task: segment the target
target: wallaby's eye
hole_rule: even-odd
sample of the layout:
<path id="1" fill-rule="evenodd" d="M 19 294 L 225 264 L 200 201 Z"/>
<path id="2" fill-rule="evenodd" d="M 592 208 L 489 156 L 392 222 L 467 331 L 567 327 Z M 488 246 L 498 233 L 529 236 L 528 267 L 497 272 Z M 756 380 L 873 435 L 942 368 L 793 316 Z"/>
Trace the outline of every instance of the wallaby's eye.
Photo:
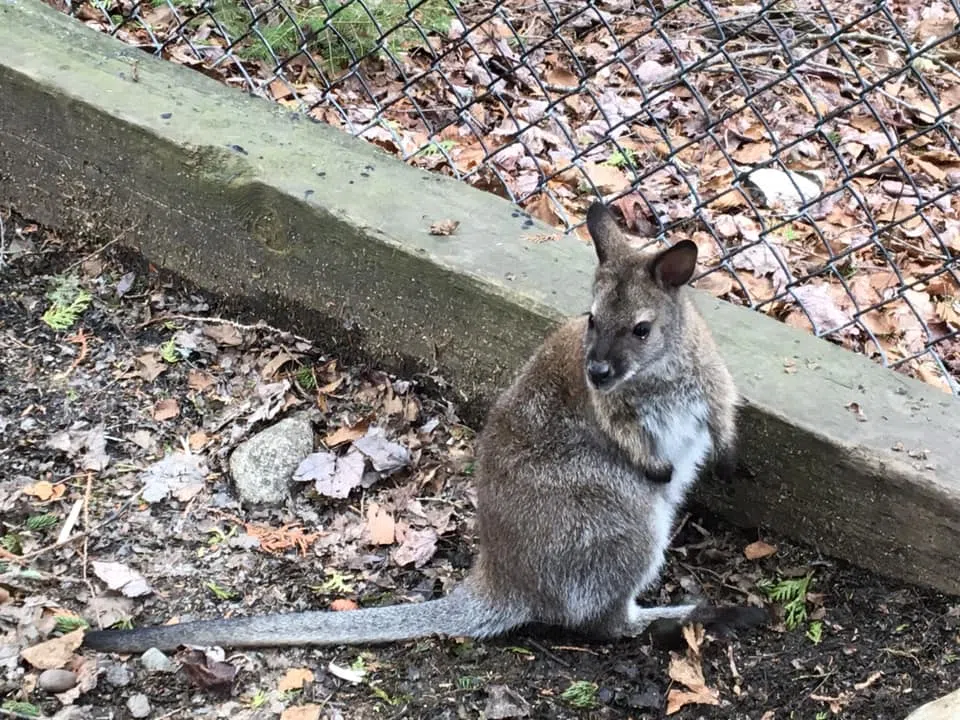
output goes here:
<path id="1" fill-rule="evenodd" d="M 595 322 L 594 317 L 592 313 L 588 313 L 588 318 L 587 320 L 588 328 L 592 330 L 595 326 Z"/>
<path id="2" fill-rule="evenodd" d="M 647 338 L 650 332 L 651 328 L 651 323 L 647 321 L 641 321 L 634 326 L 633 330 L 633 334 L 637 337 L 641 339 Z"/>

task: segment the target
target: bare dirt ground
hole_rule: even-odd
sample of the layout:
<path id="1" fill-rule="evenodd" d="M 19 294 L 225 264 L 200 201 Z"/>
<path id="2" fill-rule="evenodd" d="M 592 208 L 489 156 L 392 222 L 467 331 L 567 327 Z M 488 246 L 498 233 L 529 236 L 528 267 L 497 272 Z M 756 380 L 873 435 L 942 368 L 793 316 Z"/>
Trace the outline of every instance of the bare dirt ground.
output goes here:
<path id="1" fill-rule="evenodd" d="M 772 529 L 739 530 L 695 511 L 683 516 L 661 589 L 650 601 L 670 602 L 691 591 L 723 603 L 767 603 L 777 618 L 770 626 L 735 639 L 689 634 L 685 648 L 654 648 L 640 640 L 609 645 L 557 633 L 520 633 L 492 642 L 431 640 L 381 647 L 251 652 L 227 655 L 222 666 L 190 656 L 176 673 L 146 668 L 138 657 L 98 656 L 69 643 L 79 615 L 93 625 L 132 621 L 136 625 L 199 617 L 424 599 L 446 591 L 468 568 L 472 551 L 471 430 L 459 422 L 454 405 L 422 390 L 426 377 L 395 378 L 374 368 L 342 366 L 315 344 L 269 328 L 240 326 L 219 320 L 218 303 L 106 248 L 55 235 L 2 211 L 7 258 L 0 271 L 0 669 L 0 717 L 130 718 L 147 709 L 153 718 L 439 718 L 506 717 L 569 718 L 679 718 L 895 718 L 959 685 L 960 599 L 888 581 L 777 537 Z M 228 454 L 240 441 L 282 417 L 311 407 L 318 448 L 333 446 L 340 455 L 372 425 L 410 451 L 409 466 L 387 477 L 369 473 L 345 500 L 326 497 L 304 482 L 285 509 L 248 511 L 238 504 L 227 471 Z M 146 503 L 140 498 L 150 475 L 163 479 L 159 460 L 190 457 L 197 476 Z M 80 684 L 56 697 L 37 684 L 42 666 L 75 671 Z M 20 657 L 21 649 L 52 639 L 48 652 Z M 789 593 L 808 578 L 806 592 Z"/>

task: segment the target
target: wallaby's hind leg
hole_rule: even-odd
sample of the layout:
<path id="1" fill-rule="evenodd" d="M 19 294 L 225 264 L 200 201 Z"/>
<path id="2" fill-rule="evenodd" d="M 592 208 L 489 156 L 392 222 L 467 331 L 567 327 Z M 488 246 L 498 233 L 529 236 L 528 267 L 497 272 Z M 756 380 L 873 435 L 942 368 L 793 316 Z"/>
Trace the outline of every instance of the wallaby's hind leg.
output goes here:
<path id="1" fill-rule="evenodd" d="M 623 634 L 629 637 L 636 637 L 643 633 L 652 622 L 659 620 L 666 620 L 680 623 L 694 614 L 699 606 L 691 604 L 645 607 L 638 604 L 635 599 L 631 599 L 627 608 L 627 621 Z"/>

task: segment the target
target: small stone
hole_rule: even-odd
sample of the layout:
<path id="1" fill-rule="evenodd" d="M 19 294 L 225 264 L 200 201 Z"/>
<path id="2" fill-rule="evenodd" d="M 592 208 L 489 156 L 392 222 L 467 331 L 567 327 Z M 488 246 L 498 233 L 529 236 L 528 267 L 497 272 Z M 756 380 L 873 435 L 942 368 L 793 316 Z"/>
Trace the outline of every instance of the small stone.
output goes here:
<path id="1" fill-rule="evenodd" d="M 605 687 L 601 687 L 597 694 L 597 699 L 599 703 L 606 705 L 610 704 L 614 700 L 615 694 L 611 689 Z"/>
<path id="2" fill-rule="evenodd" d="M 156 673 L 165 672 L 172 672 L 174 669 L 174 664 L 163 652 L 156 648 L 151 648 L 141 655 L 140 661 L 142 665 L 147 671 Z"/>
<path id="3" fill-rule="evenodd" d="M 137 693 L 129 698 L 126 704 L 128 710 L 133 718 L 144 718 L 148 717 L 151 711 L 151 707 L 148 699 L 143 693 Z"/>
<path id="4" fill-rule="evenodd" d="M 129 684 L 132 679 L 132 673 L 126 664 L 113 664 L 108 667 L 106 673 L 105 678 L 108 683 L 115 687 L 123 687 Z"/>
<path id="5" fill-rule="evenodd" d="M 43 690 L 52 694 L 61 693 L 71 689 L 75 686 L 78 680 L 76 673 L 65 669 L 47 669 L 40 674 L 37 681 L 39 687 Z"/>
<path id="6" fill-rule="evenodd" d="M 312 424 L 304 413 L 283 420 L 257 434 L 236 448 L 229 460 L 230 471 L 239 496 L 242 502 L 249 505 L 281 505 L 289 496 L 289 487 L 295 471 L 303 459 L 313 451 L 314 439 Z"/>

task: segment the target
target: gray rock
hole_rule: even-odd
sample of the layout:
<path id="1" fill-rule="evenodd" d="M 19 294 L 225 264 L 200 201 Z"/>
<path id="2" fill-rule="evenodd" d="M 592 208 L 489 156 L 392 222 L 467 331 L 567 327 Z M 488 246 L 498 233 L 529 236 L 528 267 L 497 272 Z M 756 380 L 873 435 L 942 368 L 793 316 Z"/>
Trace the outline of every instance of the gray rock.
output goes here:
<path id="1" fill-rule="evenodd" d="M 149 716 L 151 711 L 151 707 L 148 699 L 143 693 L 137 693 L 129 698 L 126 704 L 128 710 L 133 718 L 145 718 Z"/>
<path id="2" fill-rule="evenodd" d="M 960 715 L 960 688 L 947 695 L 926 704 L 913 711 L 907 716 L 906 720 L 956 720 Z"/>
<path id="3" fill-rule="evenodd" d="M 506 685 L 492 685 L 487 688 L 488 697 L 484 712 L 484 717 L 494 720 L 499 720 L 509 718 L 527 717 L 530 712 L 530 705 L 524 698 Z"/>
<path id="4" fill-rule="evenodd" d="M 78 680 L 78 676 L 74 672 L 64 669 L 47 669 L 40 674 L 37 681 L 39 687 L 44 691 L 55 694 L 64 692 L 74 687 Z"/>
<path id="5" fill-rule="evenodd" d="M 170 672 L 174 671 L 174 664 L 163 652 L 156 648 L 151 648 L 141 655 L 140 661 L 143 667 L 149 672 L 155 673 Z"/>
<path id="6" fill-rule="evenodd" d="M 314 439 L 312 425 L 304 413 L 283 420 L 264 430 L 238 446 L 229 459 L 230 469 L 241 502 L 250 505 L 279 505 L 289 497 L 289 487 L 294 472 L 302 460 L 313 451 Z"/>
<path id="7" fill-rule="evenodd" d="M 107 669 L 105 677 L 106 681 L 111 685 L 115 687 L 124 687 L 132 681 L 132 671 L 124 664 L 112 664 Z"/>

